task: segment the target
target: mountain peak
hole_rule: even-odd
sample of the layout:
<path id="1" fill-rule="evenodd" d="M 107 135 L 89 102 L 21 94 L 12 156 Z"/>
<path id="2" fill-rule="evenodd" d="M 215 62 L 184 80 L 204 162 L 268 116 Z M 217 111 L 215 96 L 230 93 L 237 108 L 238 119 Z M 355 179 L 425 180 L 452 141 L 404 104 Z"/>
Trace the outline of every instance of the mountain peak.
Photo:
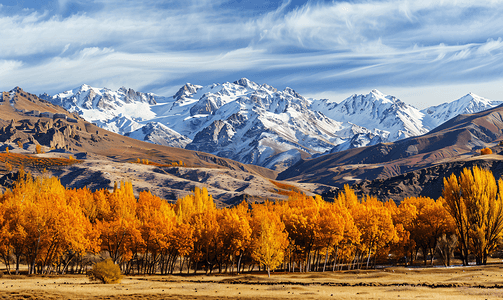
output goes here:
<path id="1" fill-rule="evenodd" d="M 181 87 L 178 91 L 173 97 L 176 100 L 185 99 L 183 98 L 189 97 L 194 94 L 197 93 L 198 90 L 202 88 L 202 86 L 196 85 L 190 83 L 186 83 L 185 85 Z"/>
<path id="2" fill-rule="evenodd" d="M 450 119 L 462 114 L 471 114 L 495 107 L 503 103 L 502 101 L 496 101 L 483 98 L 471 92 L 456 100 L 449 103 L 445 103 L 424 109 L 421 112 L 425 114 L 428 118 L 424 120 L 428 127 L 432 129 L 440 125 Z"/>
<path id="3" fill-rule="evenodd" d="M 260 86 L 256 83 L 246 78 L 242 78 L 234 82 L 234 84 L 240 85 L 247 88 L 255 89 L 255 90 L 259 88 Z"/>

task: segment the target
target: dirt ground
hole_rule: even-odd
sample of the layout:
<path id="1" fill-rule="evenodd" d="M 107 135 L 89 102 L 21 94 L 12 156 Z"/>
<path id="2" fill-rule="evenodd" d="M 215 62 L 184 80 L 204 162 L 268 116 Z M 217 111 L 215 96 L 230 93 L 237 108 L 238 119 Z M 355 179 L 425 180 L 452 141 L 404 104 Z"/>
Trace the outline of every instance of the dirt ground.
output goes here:
<path id="1" fill-rule="evenodd" d="M 232 276 L 228 275 L 152 276 L 129 276 L 124 278 L 121 283 L 108 285 L 91 282 L 83 275 L 47 276 L 23 276 L 5 275 L 0 278 L 0 299 L 457 299 L 490 299 L 503 298 L 503 263 L 479 267 L 421 268 L 396 267 L 379 270 L 368 270 L 316 273 L 275 273 L 269 278 L 264 274 L 256 273 Z"/>

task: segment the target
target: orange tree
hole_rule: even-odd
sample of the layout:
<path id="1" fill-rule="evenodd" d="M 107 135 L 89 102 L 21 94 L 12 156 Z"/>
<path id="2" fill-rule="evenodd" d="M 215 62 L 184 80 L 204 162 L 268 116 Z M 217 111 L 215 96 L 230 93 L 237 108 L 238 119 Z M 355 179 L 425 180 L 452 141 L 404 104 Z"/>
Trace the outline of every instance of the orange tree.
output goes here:
<path id="1" fill-rule="evenodd" d="M 101 193 L 98 198 L 100 210 L 99 214 L 101 218 L 96 220 L 96 229 L 100 232 L 101 250 L 108 252 L 114 263 L 122 265 L 128 262 L 133 256 L 134 249 L 142 246 L 144 242 L 141 235 L 140 227 L 141 223 L 137 217 L 136 212 L 137 201 L 133 193 L 131 182 L 121 182 L 120 186 L 111 194 Z"/>
<path id="2" fill-rule="evenodd" d="M 454 233 L 454 223 L 452 218 L 444 207 L 442 199 L 436 201 L 427 197 L 410 197 L 405 199 L 399 206 L 403 209 L 412 206 L 416 208 L 416 214 L 412 221 L 406 223 L 405 227 L 411 234 L 411 238 L 422 251 L 424 262 L 426 265 L 427 255 L 429 254 L 431 258 L 431 263 L 433 263 L 433 258 L 435 250 L 437 247 L 437 242 L 443 234 L 450 235 Z"/>
<path id="3" fill-rule="evenodd" d="M 362 255 L 367 251 L 367 260 L 366 264 L 368 269 L 370 258 L 373 254 L 375 259 L 380 252 L 380 251 L 394 243 L 398 242 L 398 236 L 391 216 L 391 212 L 386 207 L 383 202 L 379 201 L 374 197 L 367 196 L 360 204 L 355 205 L 351 208 L 351 212 L 356 225 L 361 233 L 361 242 L 359 248 L 360 252 Z"/>
<path id="4" fill-rule="evenodd" d="M 232 271 L 237 257 L 237 270 L 239 274 L 241 260 L 246 250 L 250 247 L 252 230 L 250 224 L 250 213 L 248 210 L 248 205 L 245 201 L 240 204 L 232 208 L 225 208 L 220 211 L 219 222 L 220 226 L 219 237 L 223 245 L 221 255 L 225 258 L 230 258 Z"/>
<path id="5" fill-rule="evenodd" d="M 448 211 L 455 221 L 456 229 L 459 238 L 462 254 L 463 264 L 468 266 L 468 255 L 471 250 L 475 256 L 477 264 L 486 264 L 488 255 L 497 247 L 500 238 L 503 231 L 503 180 L 496 181 L 491 171 L 482 169 L 475 166 L 472 170 L 464 168 L 459 177 L 453 174 L 448 178 L 444 178 L 443 198 L 445 199 L 446 207 Z"/>
<path id="6" fill-rule="evenodd" d="M 253 230 L 252 241 L 253 248 L 252 255 L 253 259 L 258 263 L 262 265 L 267 269 L 268 275 L 270 278 L 270 270 L 273 270 L 283 262 L 285 251 L 288 245 L 288 234 L 285 229 L 285 226 L 276 212 L 275 213 L 274 205 L 267 201 L 263 204 L 253 205 L 252 212 L 252 226 Z"/>

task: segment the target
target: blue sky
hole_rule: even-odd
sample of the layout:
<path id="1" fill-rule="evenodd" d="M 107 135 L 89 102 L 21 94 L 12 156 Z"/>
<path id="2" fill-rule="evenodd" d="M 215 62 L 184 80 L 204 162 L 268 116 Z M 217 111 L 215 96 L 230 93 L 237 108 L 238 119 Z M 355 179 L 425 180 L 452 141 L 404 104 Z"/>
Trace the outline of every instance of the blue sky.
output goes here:
<path id="1" fill-rule="evenodd" d="M 240 1 L 211 0 L 187 1 L 70 0 L 48 1 L 0 1 L 0 90 L 10 90 L 17 85 L 34 94 L 46 92 L 52 94 L 77 87 L 84 83 L 97 87 L 118 88 L 122 86 L 171 97 L 185 82 L 203 85 L 219 82 L 232 81 L 245 77 L 258 83 L 267 83 L 279 89 L 290 87 L 306 97 L 327 98 L 339 102 L 354 93 L 367 93 L 374 88 L 421 108 L 452 101 L 470 92 L 494 100 L 503 100 L 503 0 L 485 1 L 396 1 L 276 1 L 272 0 Z"/>

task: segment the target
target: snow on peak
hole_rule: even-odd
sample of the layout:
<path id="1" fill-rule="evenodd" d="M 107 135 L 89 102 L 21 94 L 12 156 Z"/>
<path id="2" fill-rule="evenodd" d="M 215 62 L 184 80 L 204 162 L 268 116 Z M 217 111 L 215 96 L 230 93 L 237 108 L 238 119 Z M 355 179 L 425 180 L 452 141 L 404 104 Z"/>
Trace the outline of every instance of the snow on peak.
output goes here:
<path id="1" fill-rule="evenodd" d="M 176 100 L 178 100 L 188 98 L 189 98 L 194 94 L 196 94 L 198 90 L 202 88 L 202 86 L 196 85 L 194 85 L 190 83 L 186 83 L 185 85 L 181 87 L 177 93 L 172 97 Z"/>
<path id="2" fill-rule="evenodd" d="M 52 96 L 44 95 L 45 99 L 78 113 L 83 117 L 101 127 L 142 140 L 165 145 L 207 152 L 242 162 L 265 166 L 279 171 L 295 163 L 304 154 L 318 155 L 324 153 L 371 145 L 378 143 L 392 141 L 423 134 L 460 113 L 473 113 L 499 105 L 501 101 L 492 101 L 470 93 L 455 101 L 426 109 L 421 111 L 397 98 L 374 89 L 367 94 L 352 95 L 339 103 L 326 99 L 318 100 L 305 98 L 293 89 L 288 87 L 281 91 L 265 83 L 260 85 L 246 78 L 232 82 L 216 83 L 206 86 L 185 83 L 173 97 L 162 97 L 149 93 L 142 93 L 123 87 L 116 91 L 94 88 L 87 85 Z"/>
<path id="3" fill-rule="evenodd" d="M 156 105 L 158 101 L 165 102 L 165 98 L 151 93 L 143 93 L 122 87 L 117 92 L 106 88 L 98 89 L 83 83 L 80 87 L 50 96 L 44 95 L 43 98 L 72 112 L 76 112 L 90 122 L 101 122 L 101 124 L 112 123 L 116 124 L 118 116 L 125 116 L 136 122 L 141 120 L 154 118 L 155 114 L 151 112 L 150 105 Z M 103 127 L 109 128 L 116 132 L 125 132 L 122 129 L 108 126 Z M 127 128 L 136 129 L 135 127 L 129 127 Z"/>
<path id="4" fill-rule="evenodd" d="M 172 147 L 185 148 L 192 140 L 180 134 L 166 126 L 158 122 L 149 122 L 144 126 L 134 131 L 127 133 L 126 135 L 139 140 L 142 140 L 153 143 Z"/>
<path id="5" fill-rule="evenodd" d="M 242 78 L 238 80 L 233 83 L 244 87 L 247 88 L 251 89 L 256 90 L 259 88 L 259 85 L 256 83 L 246 78 Z"/>
<path id="6" fill-rule="evenodd" d="M 496 101 L 487 99 L 474 94 L 470 92 L 466 95 L 456 100 L 449 103 L 445 103 L 423 109 L 421 112 L 425 114 L 424 122 L 426 127 L 431 130 L 445 122 L 455 117 L 460 114 L 471 114 L 493 108 L 503 103 L 503 101 Z"/>
<path id="7" fill-rule="evenodd" d="M 406 104 L 393 96 L 383 94 L 377 90 L 372 90 L 368 95 L 359 95 L 355 94 L 347 98 L 339 104 L 332 102 L 321 100 L 313 101 L 311 108 L 322 113 L 332 119 L 343 122 L 349 122 L 370 129 L 376 129 L 389 132 L 389 141 L 394 141 L 403 138 L 423 134 L 427 132 L 422 125 L 422 121 L 423 114 L 417 109 L 410 105 Z"/>

